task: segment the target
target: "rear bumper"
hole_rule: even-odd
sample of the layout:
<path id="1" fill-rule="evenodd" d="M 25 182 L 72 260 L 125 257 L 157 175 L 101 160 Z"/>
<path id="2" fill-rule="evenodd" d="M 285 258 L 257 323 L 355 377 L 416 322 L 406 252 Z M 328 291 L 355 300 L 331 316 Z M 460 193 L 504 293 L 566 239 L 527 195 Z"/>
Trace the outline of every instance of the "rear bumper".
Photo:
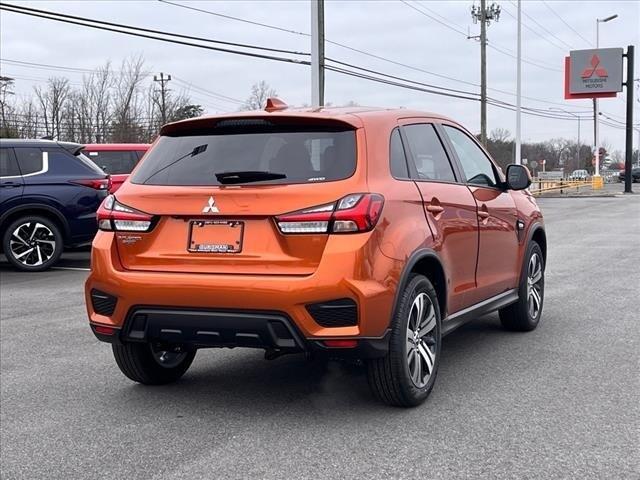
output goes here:
<path id="1" fill-rule="evenodd" d="M 152 342 L 181 345 L 190 348 L 231 348 L 240 347 L 259 348 L 282 353 L 308 353 L 345 358 L 374 358 L 383 356 L 388 352 L 389 332 L 378 338 L 358 338 L 356 342 L 347 348 L 337 348 L 326 345 L 322 339 L 306 339 L 288 316 L 280 312 L 263 312 L 243 310 L 224 311 L 136 306 L 131 309 L 122 327 L 106 335 L 99 325 L 91 324 L 93 332 L 99 340 L 111 343 Z"/>
<path id="2" fill-rule="evenodd" d="M 118 329 L 121 333 L 116 341 L 133 341 L 126 335 L 129 319 L 139 310 L 183 312 L 168 320 L 157 320 L 164 326 L 169 320 L 173 326 L 161 327 L 170 330 L 182 330 L 179 325 L 186 325 L 189 337 L 181 341 L 199 346 L 248 346 L 253 341 L 261 343 L 261 348 L 284 348 L 277 343 L 278 338 L 270 338 L 267 327 L 253 328 L 243 332 L 243 325 L 251 325 L 256 315 L 274 316 L 277 322 L 285 322 L 297 335 L 296 350 L 325 349 L 320 342 L 324 339 L 357 339 L 365 344 L 372 343 L 375 351 L 380 340 L 387 335 L 397 280 L 390 274 L 401 271 L 401 264 L 382 255 L 375 241 L 362 240 L 362 245 L 327 244 L 322 262 L 313 274 L 304 276 L 282 275 L 237 275 L 128 271 L 121 266 L 112 233 L 99 232 L 94 241 L 92 252 L 92 271 L 85 285 L 87 309 L 90 323 Z M 338 299 L 352 299 L 357 305 L 358 321 L 356 325 L 336 327 L 324 327 L 318 324 L 307 309 L 308 304 L 331 301 Z M 106 315 L 97 313 L 92 303 L 90 292 L 94 289 L 114 297 L 117 301 L 113 310 Z M 220 329 L 218 340 L 192 338 L 194 327 L 204 331 L 213 326 Z M 237 342 L 235 336 L 242 333 L 250 334 Z M 192 329 L 188 324 L 192 318 L 198 318 Z M 98 335 L 103 340 L 114 341 L 102 335 Z M 351 236 L 351 241 L 356 242 L 356 236 Z M 230 321 L 233 328 L 225 326 Z"/>

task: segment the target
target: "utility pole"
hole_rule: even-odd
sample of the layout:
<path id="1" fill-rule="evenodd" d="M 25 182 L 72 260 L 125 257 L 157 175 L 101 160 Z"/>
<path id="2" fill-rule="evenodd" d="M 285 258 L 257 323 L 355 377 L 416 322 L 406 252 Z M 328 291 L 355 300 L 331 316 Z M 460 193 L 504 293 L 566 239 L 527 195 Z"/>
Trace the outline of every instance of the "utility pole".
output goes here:
<path id="1" fill-rule="evenodd" d="M 521 0 L 517 0 L 517 83 L 516 94 L 517 98 L 516 117 L 516 129 L 515 164 L 520 165 L 521 163 L 521 38 L 522 40 L 521 31 Z"/>
<path id="2" fill-rule="evenodd" d="M 627 62 L 627 78 L 625 84 L 627 90 L 626 93 L 627 100 L 626 109 L 626 122 L 625 155 L 625 193 L 632 193 L 632 176 L 633 136 L 633 109 L 634 87 L 634 82 L 633 78 L 634 72 L 634 51 L 635 49 L 633 45 L 629 45 L 625 55 Z"/>
<path id="3" fill-rule="evenodd" d="M 324 31 L 324 0 L 311 0 L 311 87 L 312 85 L 311 99 L 312 107 L 316 108 L 324 105 Z"/>
<path id="4" fill-rule="evenodd" d="M 160 106 L 161 110 L 161 117 L 163 126 L 167 122 L 166 113 L 166 96 L 169 90 L 166 88 L 166 84 L 171 80 L 171 75 L 165 76 L 162 71 L 159 76 L 154 75 L 154 82 L 160 82 L 161 102 Z"/>
<path id="5" fill-rule="evenodd" d="M 602 188 L 602 183 L 600 175 L 600 160 L 599 124 L 599 106 L 597 98 L 593 98 L 594 122 L 594 136 L 595 158 L 595 168 L 593 189 L 598 189 Z M 603 19 L 596 18 L 596 49 L 599 49 L 599 27 L 600 23 L 605 23 L 615 19 L 619 16 L 615 14 Z"/>
<path id="6" fill-rule="evenodd" d="M 486 112 L 487 96 L 486 92 L 487 88 L 486 83 L 486 48 L 487 40 L 486 29 L 492 20 L 498 21 L 500 14 L 500 6 L 493 2 L 487 9 L 486 4 L 486 0 L 480 0 L 480 9 L 473 5 L 471 11 L 472 18 L 474 23 L 480 22 L 481 65 L 481 143 L 486 146 L 487 142 L 487 123 Z"/>

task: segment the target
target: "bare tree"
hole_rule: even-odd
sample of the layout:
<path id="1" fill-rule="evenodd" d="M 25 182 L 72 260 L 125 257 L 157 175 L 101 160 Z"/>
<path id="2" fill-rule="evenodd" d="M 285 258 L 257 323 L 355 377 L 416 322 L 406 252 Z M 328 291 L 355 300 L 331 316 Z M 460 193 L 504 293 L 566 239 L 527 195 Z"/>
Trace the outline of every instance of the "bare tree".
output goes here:
<path id="1" fill-rule="evenodd" d="M 46 90 L 38 86 L 34 87 L 35 94 L 40 105 L 44 119 L 46 135 L 56 138 L 61 138 L 63 132 L 62 117 L 64 107 L 69 95 L 70 91 L 69 83 L 68 79 L 61 77 L 53 77 L 48 80 Z"/>
<path id="2" fill-rule="evenodd" d="M 136 141 L 141 135 L 141 129 L 138 120 L 141 116 L 142 110 L 142 103 L 140 93 L 142 87 L 142 83 L 148 72 L 144 71 L 144 61 L 142 57 L 138 56 L 123 61 L 120 75 L 117 80 L 115 86 L 112 103 L 113 109 L 113 130 L 111 133 L 111 140 L 117 142 L 129 142 Z"/>
<path id="3" fill-rule="evenodd" d="M 250 95 L 245 102 L 240 108 L 241 111 L 246 110 L 262 110 L 266 105 L 267 98 L 277 96 L 277 92 L 267 84 L 265 80 L 260 81 L 260 82 L 253 84 Z"/>
<path id="4" fill-rule="evenodd" d="M 0 76 L 0 137 L 11 137 L 15 136 L 15 130 L 11 128 L 8 122 L 8 115 L 15 114 L 13 106 L 9 102 L 9 98 L 14 95 L 13 89 L 14 79 L 6 76 Z"/>
<path id="5" fill-rule="evenodd" d="M 509 141 L 511 137 L 511 133 L 509 130 L 502 128 L 496 128 L 491 131 L 490 135 L 490 139 L 495 142 L 505 142 Z"/>

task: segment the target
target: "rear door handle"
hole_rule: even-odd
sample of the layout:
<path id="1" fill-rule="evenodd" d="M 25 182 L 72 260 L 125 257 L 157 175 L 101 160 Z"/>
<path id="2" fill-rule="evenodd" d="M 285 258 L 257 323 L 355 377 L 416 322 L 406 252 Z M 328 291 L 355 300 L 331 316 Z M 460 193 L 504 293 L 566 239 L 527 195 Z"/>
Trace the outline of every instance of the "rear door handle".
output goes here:
<path id="1" fill-rule="evenodd" d="M 428 205 L 426 208 L 426 210 L 435 215 L 436 215 L 443 212 L 444 210 L 445 209 L 441 206 L 437 205 Z"/>
<path id="2" fill-rule="evenodd" d="M 483 204 L 478 210 L 477 214 L 479 218 L 483 220 L 487 219 L 490 215 L 485 204 Z"/>
<path id="3" fill-rule="evenodd" d="M 0 187 L 7 188 L 12 188 L 19 187 L 23 184 L 19 183 L 13 182 L 3 182 L 5 183 L 0 183 Z"/>

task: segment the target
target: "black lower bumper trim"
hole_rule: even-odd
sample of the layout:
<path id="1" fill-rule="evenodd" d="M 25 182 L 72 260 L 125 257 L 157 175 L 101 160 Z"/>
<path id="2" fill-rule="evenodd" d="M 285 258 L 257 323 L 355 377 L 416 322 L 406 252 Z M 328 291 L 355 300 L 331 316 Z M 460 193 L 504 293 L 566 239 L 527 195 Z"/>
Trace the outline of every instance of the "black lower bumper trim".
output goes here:
<path id="1" fill-rule="evenodd" d="M 305 350 L 305 343 L 290 320 L 284 314 L 243 311 L 217 311 L 138 307 L 132 310 L 127 319 L 122 335 L 122 341 L 143 342 L 156 341 L 174 344 L 183 344 L 198 348 L 207 347 L 247 347 L 273 349 L 292 352 Z"/>
<path id="2" fill-rule="evenodd" d="M 90 325 L 97 338 L 102 341 L 112 343 L 143 342 L 160 342 L 170 344 L 179 344 L 191 348 L 226 347 L 245 347 L 260 348 L 277 352 L 277 354 L 305 352 L 330 358 L 359 359 L 378 358 L 386 355 L 389 348 L 390 330 L 381 337 L 351 337 L 347 339 L 357 340 L 357 345 L 353 348 L 329 348 L 324 344 L 324 340 L 335 340 L 334 336 L 322 339 L 312 338 L 304 338 L 295 325 L 286 314 L 279 312 L 261 312 L 237 310 L 229 311 L 194 310 L 190 309 L 138 306 L 131 309 L 122 328 L 113 335 L 104 335 L 97 331 L 94 324 Z"/>

